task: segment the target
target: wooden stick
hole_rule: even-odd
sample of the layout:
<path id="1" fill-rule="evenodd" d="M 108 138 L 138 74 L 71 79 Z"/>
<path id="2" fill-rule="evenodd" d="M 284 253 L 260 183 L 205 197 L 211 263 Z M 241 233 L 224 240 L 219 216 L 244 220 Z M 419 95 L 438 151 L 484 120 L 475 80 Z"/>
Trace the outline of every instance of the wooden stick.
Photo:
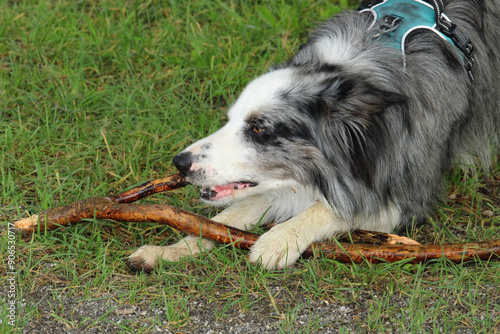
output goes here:
<path id="1" fill-rule="evenodd" d="M 351 232 L 347 235 L 342 236 L 339 240 L 345 240 L 352 243 L 384 244 L 393 245 L 421 245 L 418 242 L 410 238 L 393 234 L 361 230 L 356 230 Z"/>
<path id="2" fill-rule="evenodd" d="M 156 193 L 163 192 L 183 187 L 188 184 L 184 176 L 179 173 L 164 178 L 152 180 L 144 183 L 134 188 L 124 192 L 107 197 L 116 203 L 132 203 L 136 201 Z"/>
<path id="3" fill-rule="evenodd" d="M 63 207 L 48 210 L 40 216 L 40 223 L 44 223 L 44 227 L 51 228 L 58 225 L 74 224 L 83 219 L 91 218 L 102 219 L 110 219 L 116 221 L 143 222 L 153 222 L 168 225 L 191 235 L 199 235 L 220 243 L 232 244 L 242 249 L 248 249 L 259 239 L 257 235 L 214 222 L 206 218 L 172 206 L 155 204 L 131 205 L 115 203 L 108 198 L 93 198 Z M 302 255 L 304 257 L 310 257 L 321 255 L 341 262 L 354 263 L 370 262 L 374 263 L 407 260 L 412 263 L 417 263 L 445 257 L 454 262 L 468 261 L 476 258 L 486 260 L 500 254 L 500 239 L 488 242 L 439 245 L 381 245 L 338 243 L 316 243 L 306 249 Z M 32 225 L 20 224 L 21 221 L 16 223 L 16 227 L 25 231 L 34 231 L 37 225 L 32 221 L 27 223 Z"/>
<path id="4" fill-rule="evenodd" d="M 129 190 L 113 195 L 106 197 L 88 198 L 68 205 L 47 210 L 41 213 L 20 220 L 14 223 L 17 231 L 23 234 L 32 233 L 37 227 L 39 220 L 45 230 L 51 230 L 64 225 L 77 223 L 80 220 L 92 217 L 89 212 L 95 210 L 102 205 L 114 203 L 118 204 L 125 203 L 132 203 L 148 196 L 161 192 L 172 190 L 186 186 L 188 183 L 184 177 L 179 173 L 164 178 L 151 180 Z"/>

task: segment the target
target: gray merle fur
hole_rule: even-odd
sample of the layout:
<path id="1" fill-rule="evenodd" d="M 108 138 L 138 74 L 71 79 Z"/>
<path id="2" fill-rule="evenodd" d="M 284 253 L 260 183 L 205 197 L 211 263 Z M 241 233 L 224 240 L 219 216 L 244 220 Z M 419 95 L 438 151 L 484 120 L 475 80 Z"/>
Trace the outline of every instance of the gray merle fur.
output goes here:
<path id="1" fill-rule="evenodd" d="M 290 61 L 274 69 L 293 68 L 297 77 L 296 84 L 281 93 L 283 107 L 281 123 L 289 124 L 284 133 L 276 133 L 271 141 L 253 139 L 264 151 L 266 146 L 289 147 L 285 151 L 273 150 L 272 168 L 281 168 L 303 182 L 309 182 L 316 186 L 346 220 L 352 221 L 354 217 L 369 216 L 391 201 L 397 202 L 403 213 L 399 227 L 403 228 L 412 223 L 423 221 L 442 193 L 444 174 L 457 163 L 469 164 L 479 160 L 484 166 L 488 166 L 493 148 L 497 146 L 500 123 L 499 93 L 497 87 L 500 77 L 499 51 L 500 43 L 499 1 L 456 1 L 445 1 L 445 12 L 472 40 L 476 49 L 473 84 L 469 81 L 460 57 L 451 46 L 432 33 L 421 31 L 410 36 L 406 45 L 406 68 L 398 50 L 386 46 L 378 39 L 374 39 L 369 14 L 352 11 L 344 12 L 323 23 Z M 329 37 L 340 36 L 356 46 L 357 52 L 348 64 L 325 63 L 319 60 L 314 48 L 317 42 Z"/>

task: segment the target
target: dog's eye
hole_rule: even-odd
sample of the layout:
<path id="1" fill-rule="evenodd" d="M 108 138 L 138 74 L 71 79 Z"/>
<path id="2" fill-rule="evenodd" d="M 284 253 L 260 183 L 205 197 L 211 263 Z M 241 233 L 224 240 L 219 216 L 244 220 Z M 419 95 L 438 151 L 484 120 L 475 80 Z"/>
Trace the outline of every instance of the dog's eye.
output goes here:
<path id="1" fill-rule="evenodd" d="M 257 126 L 254 126 L 252 129 L 253 132 L 257 134 L 260 134 L 264 132 L 264 129 Z"/>

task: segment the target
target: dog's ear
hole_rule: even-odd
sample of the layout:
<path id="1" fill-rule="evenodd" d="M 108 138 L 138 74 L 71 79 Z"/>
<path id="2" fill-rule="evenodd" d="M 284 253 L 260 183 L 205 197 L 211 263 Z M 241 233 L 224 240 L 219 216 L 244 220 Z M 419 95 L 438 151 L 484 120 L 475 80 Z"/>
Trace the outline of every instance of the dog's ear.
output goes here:
<path id="1" fill-rule="evenodd" d="M 322 84 L 323 89 L 321 94 L 329 107 L 329 111 L 336 113 L 353 113 L 353 116 L 361 116 L 360 113 L 365 115 L 378 113 L 393 105 L 405 102 L 407 97 L 399 93 L 390 91 L 386 89 L 380 88 L 373 85 L 360 78 L 335 77 L 324 80 Z"/>
<path id="2" fill-rule="evenodd" d="M 357 98 L 359 102 L 365 105 L 370 111 L 375 112 L 380 112 L 393 105 L 403 103 L 407 100 L 407 97 L 401 94 L 387 90 L 381 89 L 373 86 L 365 82 L 362 86 L 361 91 L 356 95 L 350 96 L 354 99 Z"/>
<path id="3" fill-rule="evenodd" d="M 407 99 L 404 95 L 376 87 L 363 80 L 358 80 L 350 78 L 337 78 L 336 82 L 329 82 L 329 89 L 322 91 L 326 100 L 327 109 L 321 132 L 328 137 L 329 141 L 335 143 L 340 152 L 349 162 L 350 169 L 353 175 L 370 184 L 376 164 L 377 152 L 384 149 L 385 137 L 387 133 L 386 125 L 380 117 L 388 107 L 400 104 L 403 110 L 403 104 Z M 331 151 L 328 158 L 335 159 L 335 155 Z"/>

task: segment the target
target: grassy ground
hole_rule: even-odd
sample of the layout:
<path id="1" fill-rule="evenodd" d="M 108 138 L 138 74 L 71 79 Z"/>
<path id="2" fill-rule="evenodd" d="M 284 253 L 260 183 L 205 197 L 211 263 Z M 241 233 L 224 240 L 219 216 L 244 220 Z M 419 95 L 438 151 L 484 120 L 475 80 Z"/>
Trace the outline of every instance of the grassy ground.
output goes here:
<path id="1" fill-rule="evenodd" d="M 301 261 L 292 269 L 267 272 L 247 263 L 244 252 L 221 246 L 212 253 L 174 263 L 166 263 L 151 275 L 130 272 L 123 259 L 141 244 L 169 244 L 181 238 L 176 231 L 158 225 L 91 221 L 22 239 L 10 237 L 6 224 L 30 213 L 93 196 L 99 196 L 174 172 L 171 159 L 180 149 L 220 127 L 227 109 L 245 84 L 271 64 L 285 60 L 305 39 L 304 33 L 318 21 L 352 5 L 346 1 L 135 1 L 114 0 L 106 1 L 7 1 L 0 4 L 0 191 L 1 249 L 0 332 L 53 333 L 95 333 L 104 331 L 130 333 L 177 332 L 207 333 L 322 332 L 440 332 L 485 333 L 500 332 L 500 261 L 453 264 L 443 260 L 423 265 L 402 263 L 375 265 L 346 265 L 323 259 Z M 500 163 L 491 176 L 464 178 L 459 170 L 450 175 L 448 197 L 426 227 L 414 232 L 414 238 L 422 242 L 459 242 L 498 238 L 500 231 Z M 211 217 L 213 211 L 199 202 L 196 189 L 187 188 L 144 200 L 151 203 L 170 203 Z M 15 327 L 9 326 L 10 302 L 16 307 Z M 13 243 L 16 247 L 12 263 L 7 261 Z"/>

